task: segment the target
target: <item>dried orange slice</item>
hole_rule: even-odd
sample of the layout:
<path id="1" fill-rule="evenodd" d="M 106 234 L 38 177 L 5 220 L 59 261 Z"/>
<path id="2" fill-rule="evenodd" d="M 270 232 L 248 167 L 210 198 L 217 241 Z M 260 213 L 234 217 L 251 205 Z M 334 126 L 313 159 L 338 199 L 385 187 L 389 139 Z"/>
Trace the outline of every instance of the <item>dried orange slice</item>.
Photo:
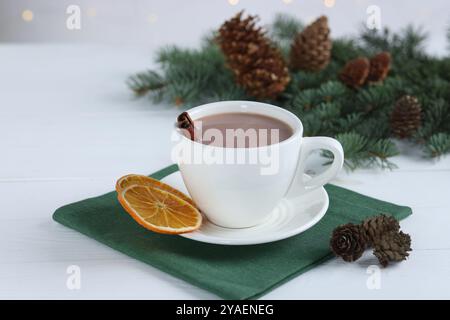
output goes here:
<path id="1" fill-rule="evenodd" d="M 126 211 L 141 225 L 146 228 L 156 232 L 170 234 L 179 234 L 193 231 L 199 228 L 202 221 L 202 217 L 199 211 L 191 204 L 170 192 L 149 186 L 141 185 L 132 185 L 118 192 L 118 200 Z"/>
<path id="2" fill-rule="evenodd" d="M 195 207 L 195 205 L 191 198 L 190 198 L 180 191 L 158 180 L 142 175 L 133 174 L 129 174 L 122 177 L 117 181 L 116 186 L 116 191 L 120 194 L 123 190 L 132 185 L 137 185 L 148 186 L 170 192 Z"/>

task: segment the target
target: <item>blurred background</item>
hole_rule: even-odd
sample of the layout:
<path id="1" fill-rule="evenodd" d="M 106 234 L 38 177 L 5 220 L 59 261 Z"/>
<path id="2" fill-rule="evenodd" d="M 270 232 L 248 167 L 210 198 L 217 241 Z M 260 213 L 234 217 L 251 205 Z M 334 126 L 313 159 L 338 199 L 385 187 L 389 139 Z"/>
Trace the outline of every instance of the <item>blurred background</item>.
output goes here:
<path id="1" fill-rule="evenodd" d="M 435 54 L 442 54 L 446 52 L 446 38 L 445 33 L 450 23 L 450 0 L 409 1 L 369 0 L 0 0 L 0 42 L 68 42 L 105 43 L 121 45 L 135 45 L 153 47 L 171 43 L 182 45 L 195 45 L 206 31 L 216 28 L 226 19 L 241 9 L 245 9 L 248 13 L 260 15 L 263 22 L 271 21 L 275 13 L 282 12 L 290 13 L 307 22 L 322 14 L 326 14 L 330 19 L 330 24 L 333 36 L 354 35 L 368 17 L 368 8 L 374 5 L 379 7 L 381 26 L 397 30 L 410 24 L 422 27 L 429 35 L 427 50 Z M 67 27 L 68 20 L 73 25 L 73 15 L 77 15 L 79 24 L 77 28 Z"/>

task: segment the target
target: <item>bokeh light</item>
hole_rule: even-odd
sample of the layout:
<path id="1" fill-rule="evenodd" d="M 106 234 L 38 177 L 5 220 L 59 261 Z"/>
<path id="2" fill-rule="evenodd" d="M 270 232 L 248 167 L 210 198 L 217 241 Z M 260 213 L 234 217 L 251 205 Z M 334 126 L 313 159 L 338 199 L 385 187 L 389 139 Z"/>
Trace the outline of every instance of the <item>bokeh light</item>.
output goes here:
<path id="1" fill-rule="evenodd" d="M 147 18 L 149 23 L 153 24 L 157 22 L 158 21 L 158 17 L 155 13 L 151 13 L 147 16 L 149 17 Z"/>
<path id="2" fill-rule="evenodd" d="M 325 6 L 329 8 L 331 8 L 335 6 L 335 0 L 325 0 L 323 1 Z"/>
<path id="3" fill-rule="evenodd" d="M 27 9 L 22 12 L 22 19 L 27 22 L 31 22 L 33 20 L 34 16 L 33 12 L 31 10 Z"/>
<path id="4" fill-rule="evenodd" d="M 90 17 L 95 17 L 97 16 L 97 12 L 96 8 L 91 7 L 87 9 L 87 15 Z"/>
<path id="5" fill-rule="evenodd" d="M 239 2 L 239 0 L 228 0 L 228 2 L 229 4 L 234 6 L 238 4 Z"/>

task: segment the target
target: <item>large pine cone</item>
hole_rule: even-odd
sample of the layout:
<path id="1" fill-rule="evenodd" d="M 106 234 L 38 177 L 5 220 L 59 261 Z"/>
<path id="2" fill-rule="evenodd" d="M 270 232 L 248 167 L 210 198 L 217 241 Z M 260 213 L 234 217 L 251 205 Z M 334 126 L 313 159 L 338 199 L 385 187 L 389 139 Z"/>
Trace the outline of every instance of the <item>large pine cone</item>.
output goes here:
<path id="1" fill-rule="evenodd" d="M 398 232 L 400 228 L 399 222 L 392 216 L 388 216 L 383 214 L 364 220 L 362 224 L 361 224 L 366 234 L 367 240 L 369 245 L 373 246 L 377 239 L 379 239 L 385 234 L 393 231 Z"/>
<path id="2" fill-rule="evenodd" d="M 335 255 L 340 256 L 344 261 L 351 262 L 356 260 L 360 258 L 365 250 L 367 246 L 366 240 L 365 233 L 361 226 L 349 223 L 338 227 L 334 230 L 330 242 L 330 246 Z"/>
<path id="3" fill-rule="evenodd" d="M 332 42 L 330 38 L 330 30 L 328 24 L 328 20 L 326 16 L 321 16 L 311 24 L 305 28 L 302 32 L 298 33 L 291 47 L 290 62 L 294 69 L 317 72 L 325 68 L 330 61 L 331 56 Z"/>
<path id="4" fill-rule="evenodd" d="M 370 69 L 369 74 L 366 80 L 371 83 L 375 83 L 382 82 L 387 76 L 389 72 L 390 68 L 391 60 L 391 56 L 389 52 L 381 52 L 373 57 L 370 61 Z"/>
<path id="5" fill-rule="evenodd" d="M 409 235 L 404 233 L 400 231 L 401 232 L 391 232 L 386 234 L 381 238 L 374 244 L 374 249 L 373 253 L 378 259 L 381 265 L 385 267 L 391 262 L 396 262 L 405 260 L 409 255 L 408 251 L 411 251 L 411 239 Z"/>
<path id="6" fill-rule="evenodd" d="M 368 76 L 370 68 L 370 63 L 368 59 L 363 57 L 361 57 L 352 60 L 346 63 L 339 76 L 340 80 L 345 84 L 350 87 L 357 88 L 363 86 Z"/>
<path id="7" fill-rule="evenodd" d="M 420 104 L 417 98 L 409 95 L 405 95 L 398 100 L 395 105 L 393 111 L 391 115 L 391 130 L 393 134 L 399 138 L 406 138 L 410 137 L 420 128 L 421 124 L 421 115 L 422 109 Z"/>
<path id="8" fill-rule="evenodd" d="M 280 52 L 274 47 L 261 29 L 255 26 L 257 19 L 255 16 L 242 17 L 243 12 L 239 12 L 235 17 L 225 22 L 220 28 L 217 37 L 217 41 L 222 51 L 225 56 L 228 67 L 233 71 L 237 83 L 243 87 L 250 96 L 262 99 L 266 98 L 271 99 L 276 98 L 286 87 L 290 80 L 288 70 Z"/>

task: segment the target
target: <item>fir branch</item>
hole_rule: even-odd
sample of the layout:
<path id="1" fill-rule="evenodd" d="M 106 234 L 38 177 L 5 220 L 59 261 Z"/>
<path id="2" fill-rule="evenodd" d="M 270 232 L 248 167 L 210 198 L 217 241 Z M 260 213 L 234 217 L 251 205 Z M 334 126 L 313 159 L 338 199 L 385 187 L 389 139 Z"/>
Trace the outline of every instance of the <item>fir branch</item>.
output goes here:
<path id="1" fill-rule="evenodd" d="M 450 152 L 450 134 L 444 133 L 439 133 L 432 135 L 425 145 L 425 152 L 427 156 L 432 157 L 438 157 Z"/>
<path id="2" fill-rule="evenodd" d="M 332 49 L 332 60 L 338 63 L 342 66 L 348 61 L 358 57 L 366 55 L 366 53 L 363 48 L 360 47 L 355 39 L 342 38 L 344 39 L 334 39 Z"/>
<path id="3" fill-rule="evenodd" d="M 366 148 L 368 141 L 368 139 L 356 133 L 350 132 L 336 135 L 335 137 L 342 145 L 344 152 L 345 159 L 344 162 L 345 166 L 350 169 L 353 170 L 364 165 L 367 160 L 367 155 Z M 333 156 L 330 152 L 326 151 L 322 153 L 324 157 L 331 160 L 325 164 L 332 163 Z"/>
<path id="4" fill-rule="evenodd" d="M 411 140 L 421 146 L 427 156 L 436 157 L 450 152 L 450 57 L 434 57 L 425 53 L 424 46 L 426 35 L 423 31 L 410 26 L 399 32 L 393 33 L 387 29 L 381 31 L 363 30 L 357 38 L 333 39 L 333 44 L 330 62 L 326 68 L 316 73 L 290 70 L 291 81 L 284 92 L 275 100 L 269 102 L 289 110 L 301 118 L 307 136 L 323 135 L 335 137 L 342 143 L 345 153 L 345 163 L 347 168 L 372 167 L 391 168 L 396 167 L 388 159 L 397 154 L 398 150 L 391 139 L 390 116 L 393 106 L 400 97 L 407 94 L 418 98 L 422 106 L 422 125 Z M 139 73 L 129 78 L 127 83 L 137 96 L 148 96 L 157 101 L 163 100 L 185 106 L 190 106 L 212 101 L 250 99 L 241 87 L 237 85 L 233 75 L 226 65 L 223 55 L 214 40 L 214 33 L 209 33 L 203 40 L 199 50 L 189 50 L 177 47 L 167 47 L 159 51 L 156 60 L 159 66 L 156 70 Z M 370 57 L 381 51 L 389 51 L 392 57 L 391 71 L 383 83 L 365 85 L 357 90 L 346 88 L 338 79 L 338 74 L 346 62 L 359 56 Z M 268 29 L 274 44 L 288 57 L 291 44 L 295 36 L 304 27 L 300 21 L 291 16 L 279 15 Z M 325 156 L 331 159 L 332 155 L 324 151 Z M 450 27 L 447 32 L 450 45 Z"/>
<path id="5" fill-rule="evenodd" d="M 269 33 L 271 38 L 274 42 L 280 49 L 283 54 L 287 59 L 291 44 L 295 37 L 303 28 L 303 24 L 299 20 L 292 16 L 287 14 L 277 14 L 272 24 L 269 28 L 270 32 Z"/>
<path id="6" fill-rule="evenodd" d="M 335 100 L 347 93 L 349 92 L 349 89 L 344 85 L 340 82 L 336 81 L 328 81 L 330 82 L 323 83 L 318 89 L 318 94 L 321 98 L 323 101 L 327 101 L 327 102 Z"/>
<path id="7" fill-rule="evenodd" d="M 286 14 L 277 14 L 270 28 L 272 38 L 277 41 L 292 41 L 295 37 L 303 28 L 303 24 L 298 19 L 293 16 Z"/>
<path id="8" fill-rule="evenodd" d="M 342 144 L 344 152 L 345 158 L 344 164 L 348 169 L 353 170 L 359 167 L 364 167 L 368 168 L 373 167 L 379 167 L 385 169 L 392 169 L 397 168 L 395 164 L 387 159 L 398 154 L 398 150 L 394 143 L 391 140 L 387 139 L 372 140 L 353 132 L 349 133 L 339 134 L 334 137 Z M 333 155 L 330 152 L 324 151 L 323 156 L 330 159 L 327 164 L 332 162 Z"/>
<path id="9" fill-rule="evenodd" d="M 329 81 L 321 84 L 319 88 L 314 88 L 303 90 L 299 90 L 294 88 L 291 92 L 292 92 L 291 110 L 296 110 L 300 111 L 309 110 L 313 108 L 321 103 L 326 102 L 337 101 L 341 97 L 349 91 L 342 83 L 335 81 Z"/>
<path id="10" fill-rule="evenodd" d="M 151 93 L 155 98 L 161 97 L 163 91 L 166 86 L 166 82 L 161 75 L 154 71 L 148 70 L 150 71 L 142 72 L 130 77 L 127 81 L 127 83 L 130 88 L 134 92 L 136 96 L 140 97 Z"/>
<path id="11" fill-rule="evenodd" d="M 381 112 L 376 112 L 375 116 L 369 115 L 364 115 L 364 120 L 357 124 L 354 130 L 357 133 L 366 137 L 369 137 L 373 139 L 378 139 L 389 138 L 390 132 L 389 114 L 385 113 Z"/>
<path id="12" fill-rule="evenodd" d="M 423 113 L 423 122 L 422 126 L 418 131 L 414 137 L 415 140 L 422 143 L 430 140 L 432 136 L 436 133 L 446 132 L 450 134 L 450 105 L 445 101 L 441 99 L 433 101 L 429 101 L 422 99 L 422 105 L 425 100 L 424 108 L 425 106 L 425 110 Z M 432 153 L 426 152 L 430 155 Z M 442 148 L 436 148 L 440 150 Z"/>
<path id="13" fill-rule="evenodd" d="M 372 86 L 360 91 L 356 94 L 355 104 L 361 111 L 366 112 L 370 112 L 374 110 L 382 108 L 386 106 L 390 106 L 393 102 L 396 96 L 394 91 L 392 87 L 378 86 Z"/>
<path id="14" fill-rule="evenodd" d="M 389 139 L 378 139 L 380 140 L 375 140 L 370 143 L 368 147 L 368 155 L 369 155 L 368 159 L 370 166 L 380 167 L 386 169 L 393 169 L 398 167 L 394 163 L 388 160 L 388 158 L 398 155 L 399 153 L 398 149 L 394 143 Z"/>
<path id="15" fill-rule="evenodd" d="M 424 45 L 427 38 L 427 35 L 422 28 L 416 28 L 410 24 L 409 26 L 402 30 L 399 36 L 397 36 L 400 41 L 391 43 L 392 49 L 393 54 L 411 58 L 424 55 L 425 45 Z"/>
<path id="16" fill-rule="evenodd" d="M 447 47 L 450 52 L 450 25 L 447 30 L 447 34 L 446 32 L 447 38 L 447 43 L 448 41 Z"/>
<path id="17" fill-rule="evenodd" d="M 243 99 L 247 98 L 243 90 L 236 85 L 232 74 L 226 66 L 221 52 L 214 42 L 206 42 L 204 47 L 199 50 L 193 50 L 181 49 L 177 47 L 168 47 L 161 50 L 158 54 L 157 62 L 158 61 L 165 75 L 166 81 L 170 83 L 166 90 L 166 98 L 170 101 L 182 101 L 183 104 L 189 106 L 216 100 L 231 99 Z"/>
<path id="18" fill-rule="evenodd" d="M 351 113 L 344 116 L 346 117 L 336 119 L 336 132 L 350 132 L 355 131 L 355 129 L 363 120 L 363 114 L 361 113 Z"/>
<path id="19" fill-rule="evenodd" d="M 390 33 L 389 29 L 385 28 L 382 30 L 373 29 L 369 29 L 363 26 L 360 35 L 360 40 L 363 46 L 368 50 L 370 54 L 373 54 L 380 51 L 390 51 L 392 48 L 391 44 L 395 36 Z"/>
<path id="20" fill-rule="evenodd" d="M 391 53 L 394 59 L 402 59 L 407 58 L 412 59 L 424 54 L 424 43 L 427 38 L 427 34 L 422 29 L 414 27 L 410 25 L 405 28 L 398 33 L 392 33 L 389 29 L 385 28 L 381 31 L 377 30 L 371 30 L 364 27 L 360 36 L 360 40 L 363 46 L 369 54 L 374 54 L 381 51 L 387 51 Z"/>

